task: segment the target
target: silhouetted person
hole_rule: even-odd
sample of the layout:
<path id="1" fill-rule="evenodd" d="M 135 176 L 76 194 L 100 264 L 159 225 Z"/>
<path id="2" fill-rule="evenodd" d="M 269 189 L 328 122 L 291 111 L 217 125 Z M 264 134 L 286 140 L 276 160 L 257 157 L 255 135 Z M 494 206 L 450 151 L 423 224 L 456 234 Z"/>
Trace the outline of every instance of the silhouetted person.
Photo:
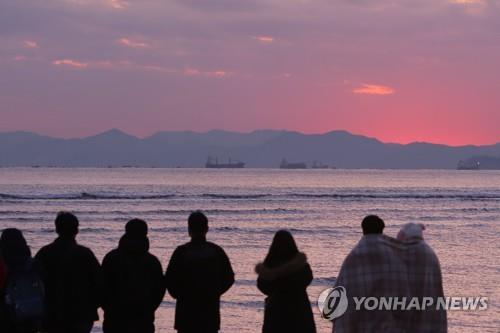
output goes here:
<path id="1" fill-rule="evenodd" d="M 113 250 L 105 256 L 102 265 L 105 281 L 104 319 L 103 328 L 104 333 L 153 333 L 155 329 L 154 324 L 155 312 L 161 303 L 165 292 L 163 272 L 159 260 L 153 255 L 149 253 L 149 241 L 147 235 L 147 225 L 145 221 L 138 219 L 133 219 L 126 224 L 125 233 L 120 240 L 118 248 Z"/>
<path id="2" fill-rule="evenodd" d="M 0 249 L 0 292 L 3 292 L 5 287 L 7 275 L 7 269 Z"/>
<path id="3" fill-rule="evenodd" d="M 206 235 L 208 231 L 208 219 L 202 212 L 194 212 L 188 218 L 188 230 L 192 241 L 178 247 L 174 252 L 169 263 L 166 273 L 167 288 L 171 296 L 176 299 L 175 328 L 180 333 L 208 333 L 217 332 L 220 328 L 220 297 L 234 284 L 234 274 L 229 259 L 223 249 L 219 246 L 206 240 Z"/>
<path id="4" fill-rule="evenodd" d="M 354 296 L 359 298 L 366 297 L 410 297 L 410 292 L 408 281 L 408 271 L 404 254 L 404 249 L 400 242 L 393 238 L 387 236 L 382 233 L 385 225 L 382 219 L 374 215 L 369 215 L 363 219 L 361 225 L 363 232 L 363 236 L 358 243 L 351 251 L 345 259 L 336 280 L 335 285 L 344 287 L 348 298 L 348 303 L 346 312 L 334 320 L 333 333 L 357 333 L 376 332 L 395 333 L 406 332 L 407 317 L 403 311 L 391 310 L 369 311 L 363 308 L 355 310 Z"/>
<path id="5" fill-rule="evenodd" d="M 313 278 L 312 272 L 305 255 L 299 251 L 293 237 L 289 231 L 281 230 L 276 233 L 264 262 L 256 266 L 256 271 L 258 275 L 257 286 L 267 297 L 265 303 L 264 321 L 262 333 L 315 333 L 316 329 L 309 299 L 306 290 Z"/>
<path id="6" fill-rule="evenodd" d="M 411 296 L 416 297 L 420 300 L 432 298 L 434 306 L 438 302 L 438 298 L 444 297 L 443 284 L 440 264 L 437 256 L 430 246 L 425 241 L 423 235 L 425 228 L 424 224 L 408 223 L 402 227 L 396 238 L 405 244 L 405 252 L 408 271 L 409 285 Z M 408 319 L 408 324 L 405 332 L 412 333 L 442 333 L 447 332 L 447 314 L 445 309 L 437 309 L 431 306 L 424 309 L 407 311 Z"/>
<path id="7" fill-rule="evenodd" d="M 364 235 L 375 234 L 382 234 L 385 227 L 385 223 L 384 222 L 381 218 L 376 215 L 368 215 L 362 220 L 362 224 L 361 224 L 363 232 Z"/>
<path id="8" fill-rule="evenodd" d="M 37 332 L 40 328 L 43 315 L 44 290 L 41 278 L 39 265 L 32 259 L 30 249 L 21 231 L 17 229 L 12 228 L 4 230 L 0 238 L 0 253 L 2 253 L 2 257 L 4 276 L 3 282 L 0 286 L 0 327 L 2 332 L 17 333 L 24 333 Z"/>
<path id="9" fill-rule="evenodd" d="M 5 296 L 5 288 L 7 276 L 7 272 L 4 260 L 0 248 L 0 332 L 4 332 L 8 331 L 7 324 L 7 319 L 5 311 L 5 306 L 4 302 Z"/>
<path id="10" fill-rule="evenodd" d="M 102 281 L 100 266 L 98 261 L 92 251 L 84 246 L 78 245 L 75 238 L 78 233 L 79 222 L 76 216 L 67 212 L 59 212 L 56 218 L 55 226 L 58 237 L 54 242 L 44 247 L 37 253 L 36 258 L 42 265 L 44 273 L 44 281 L 46 289 L 46 316 L 44 322 L 44 328 L 49 333 L 87 333 L 91 331 L 94 321 L 98 320 L 97 309 L 100 305 Z"/>

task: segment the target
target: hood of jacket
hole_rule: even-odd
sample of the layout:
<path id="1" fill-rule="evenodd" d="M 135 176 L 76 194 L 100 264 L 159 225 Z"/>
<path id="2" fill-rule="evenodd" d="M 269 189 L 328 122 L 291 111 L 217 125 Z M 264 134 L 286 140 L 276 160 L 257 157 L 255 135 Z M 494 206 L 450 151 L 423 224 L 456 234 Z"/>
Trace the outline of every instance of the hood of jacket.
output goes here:
<path id="1" fill-rule="evenodd" d="M 256 265 L 255 270 L 259 277 L 265 280 L 274 280 L 284 276 L 287 276 L 295 272 L 300 270 L 307 265 L 307 258 L 305 254 L 299 251 L 292 259 L 285 263 L 279 266 L 271 268 L 267 267 L 264 263 L 260 263 Z"/>
<path id="2" fill-rule="evenodd" d="M 149 240 L 147 236 L 132 236 L 125 234 L 120 238 L 118 249 L 128 254 L 142 255 L 148 253 L 149 249 Z"/>

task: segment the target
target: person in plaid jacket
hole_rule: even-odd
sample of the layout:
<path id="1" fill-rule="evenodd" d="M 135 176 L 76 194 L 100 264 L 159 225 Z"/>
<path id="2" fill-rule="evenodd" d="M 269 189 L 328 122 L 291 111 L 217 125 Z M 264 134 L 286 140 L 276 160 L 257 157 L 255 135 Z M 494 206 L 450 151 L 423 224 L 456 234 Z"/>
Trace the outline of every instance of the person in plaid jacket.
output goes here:
<path id="1" fill-rule="evenodd" d="M 337 279 L 335 285 L 344 287 L 347 293 L 348 303 L 346 312 L 334 321 L 333 332 L 338 333 L 367 333 L 374 332 L 395 333 L 410 332 L 421 333 L 434 332 L 443 333 L 447 332 L 446 317 L 446 311 L 420 310 L 405 311 L 404 306 L 400 305 L 389 310 L 383 309 L 368 310 L 362 306 L 357 310 L 354 298 L 369 297 L 390 297 L 408 300 L 412 297 L 431 297 L 435 300 L 443 295 L 442 279 L 437 257 L 429 246 L 420 240 L 401 241 L 390 237 L 383 234 L 384 222 L 377 216 L 372 215 L 367 217 L 362 221 L 363 237 L 346 258 L 343 263 Z"/>

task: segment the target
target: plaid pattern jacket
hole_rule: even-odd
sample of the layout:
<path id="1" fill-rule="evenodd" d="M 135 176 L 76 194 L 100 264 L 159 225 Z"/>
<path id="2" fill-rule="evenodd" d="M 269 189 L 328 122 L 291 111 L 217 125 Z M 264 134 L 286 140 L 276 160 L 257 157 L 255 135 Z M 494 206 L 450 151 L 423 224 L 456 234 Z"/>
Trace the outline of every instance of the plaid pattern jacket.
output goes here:
<path id="1" fill-rule="evenodd" d="M 422 240 L 407 242 L 401 242 L 393 238 L 383 235 L 365 235 L 346 258 L 341 268 L 335 285 L 346 288 L 349 305 L 344 315 L 335 320 L 333 332 L 338 333 L 373 333 L 377 332 L 392 333 L 447 333 L 446 311 L 435 311 L 436 298 L 443 295 L 441 272 L 437 258 L 431 248 Z M 397 310 L 377 309 L 368 312 L 363 305 L 358 311 L 353 297 L 397 297 L 401 301 L 406 298 L 405 304 L 409 303 L 410 297 L 418 297 L 420 301 L 424 297 L 432 297 L 434 301 L 433 308 L 425 311 L 403 311 L 401 304 Z"/>

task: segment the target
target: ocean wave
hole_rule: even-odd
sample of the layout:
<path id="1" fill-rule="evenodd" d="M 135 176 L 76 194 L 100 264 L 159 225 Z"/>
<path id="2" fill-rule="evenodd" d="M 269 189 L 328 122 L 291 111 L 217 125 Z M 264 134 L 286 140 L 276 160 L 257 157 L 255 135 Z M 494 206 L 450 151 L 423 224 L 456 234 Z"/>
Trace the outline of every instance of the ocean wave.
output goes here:
<path id="1" fill-rule="evenodd" d="M 442 194 L 426 193 L 422 194 L 414 193 L 347 193 L 339 193 L 337 194 L 288 194 L 292 197 L 305 198 L 321 198 L 344 199 L 456 199 L 469 200 L 492 199 L 500 199 L 500 194 L 452 194 Z"/>
<path id="2" fill-rule="evenodd" d="M 0 193 L 0 199 L 13 200 L 101 200 L 147 200 L 164 199 L 168 199 L 172 198 L 176 196 L 175 194 L 141 194 L 135 195 L 131 194 L 125 195 L 114 194 L 96 193 L 80 192 L 82 193 L 54 194 L 30 195 L 8 194 L 4 193 Z"/>
<path id="3" fill-rule="evenodd" d="M 208 193 L 206 194 L 202 194 L 201 197 L 205 197 L 219 199 L 258 199 L 262 198 L 271 197 L 275 195 L 269 194 L 216 194 Z"/>
<path id="4" fill-rule="evenodd" d="M 496 192 L 492 193 L 436 193 L 430 192 L 424 193 L 412 192 L 396 193 L 389 190 L 380 192 L 348 193 L 274 193 L 252 194 L 235 194 L 213 193 L 191 194 L 153 193 L 125 194 L 93 193 L 87 192 L 73 193 L 28 195 L 24 194 L 18 194 L 0 193 L 0 200 L 4 201 L 39 200 L 159 200 L 176 198 L 193 199 L 200 199 L 207 198 L 225 200 L 243 200 L 266 199 L 310 199 L 308 200 L 321 199 L 350 200 L 391 199 L 425 200 L 429 199 L 476 200 L 500 200 L 500 193 Z"/>
<path id="5" fill-rule="evenodd" d="M 311 284 L 311 285 L 315 286 L 319 286 L 330 287 L 334 285 L 336 280 L 336 277 L 330 277 L 326 278 L 314 278 Z"/>
<path id="6" fill-rule="evenodd" d="M 194 210 L 184 209 L 154 209 L 150 210 L 74 210 L 73 212 L 87 221 L 97 222 L 105 220 L 108 221 L 121 221 L 130 219 L 134 217 L 142 217 L 148 219 L 161 219 L 165 217 L 176 217 L 189 215 Z M 208 215 L 239 216 L 267 215 L 276 216 L 282 215 L 287 216 L 291 214 L 304 214 L 314 212 L 310 210 L 287 208 L 260 208 L 256 209 L 204 209 L 203 212 Z M 0 221 L 9 220 L 19 220 L 23 219 L 31 221 L 44 220 L 47 218 L 52 219 L 57 213 L 57 211 L 50 211 L 42 210 L 38 211 L 6 210 L 4 211 L 0 210 Z"/>
<path id="7" fill-rule="evenodd" d="M 231 308 L 244 308 L 259 309 L 263 309 L 264 307 L 264 300 L 262 297 L 262 300 L 256 301 L 245 301 L 243 300 L 239 301 L 221 300 L 220 302 L 221 306 Z"/>

